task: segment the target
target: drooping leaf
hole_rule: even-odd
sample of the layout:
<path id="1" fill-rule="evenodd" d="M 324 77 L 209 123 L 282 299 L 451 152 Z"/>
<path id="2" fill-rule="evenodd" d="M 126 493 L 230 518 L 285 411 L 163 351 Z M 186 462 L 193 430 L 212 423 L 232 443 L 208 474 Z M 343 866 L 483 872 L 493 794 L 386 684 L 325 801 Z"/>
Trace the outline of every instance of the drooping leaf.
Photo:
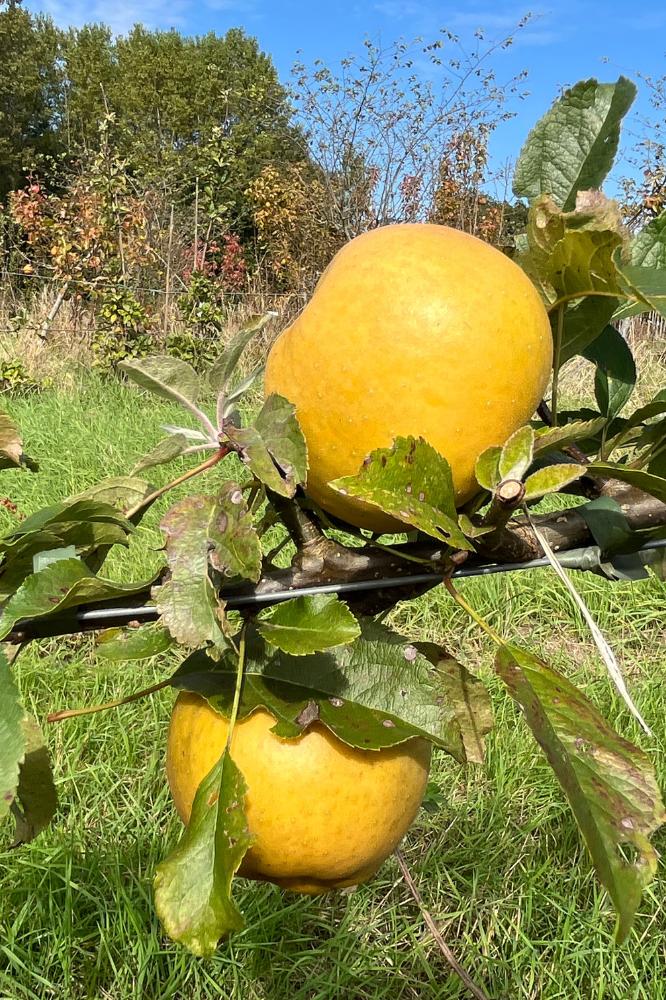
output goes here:
<path id="1" fill-rule="evenodd" d="M 277 719 L 273 732 L 283 738 L 294 738 L 317 719 L 348 745 L 369 749 L 393 746 L 415 736 L 428 738 L 460 761 L 465 759 L 464 746 L 455 708 L 445 698 L 439 673 L 415 647 L 402 637 L 371 621 L 363 621 L 361 637 L 351 644 L 304 656 L 293 656 L 271 646 L 252 628 L 247 629 L 245 675 L 239 712 L 241 719 L 262 705 Z M 225 655 L 217 665 L 202 652 L 194 652 L 182 665 L 171 680 L 174 686 L 202 693 L 216 710 L 228 716 L 233 702 L 236 664 L 234 656 Z"/>
<path id="2" fill-rule="evenodd" d="M 509 479 L 522 480 L 524 474 L 532 463 L 535 434 L 531 426 L 527 425 L 520 428 L 511 436 L 502 448 L 498 466 L 499 476 L 502 481 Z"/>
<path id="3" fill-rule="evenodd" d="M 636 367 L 631 350 L 622 334 L 614 327 L 609 325 L 582 353 L 590 361 L 596 365 L 595 382 L 595 398 L 600 411 L 607 418 L 612 419 L 618 415 L 632 394 L 636 381 Z"/>
<path id="4" fill-rule="evenodd" d="M 446 650 L 434 643 L 419 642 L 415 645 L 431 663 L 437 667 L 445 702 L 453 708 L 460 730 L 468 763 L 483 763 L 485 758 L 485 736 L 493 729 L 493 713 L 489 694 L 486 686 L 463 665 L 451 657 Z"/>
<path id="5" fill-rule="evenodd" d="M 212 567 L 227 578 L 239 577 L 257 582 L 261 574 L 262 552 L 259 537 L 252 523 L 252 516 L 248 511 L 239 485 L 231 481 L 224 483 L 216 498 L 210 528 L 210 543 L 209 557 Z"/>
<path id="6" fill-rule="evenodd" d="M 373 505 L 394 517 L 453 547 L 470 550 L 471 546 L 458 525 L 451 471 L 448 462 L 422 438 L 397 437 L 391 448 L 383 448 L 373 451 L 363 464 L 358 474 L 337 479 L 329 484 L 338 493 L 355 497 Z"/>
<path id="7" fill-rule="evenodd" d="M 530 208 L 527 232 L 529 253 L 518 259 L 540 288 L 545 299 L 552 305 L 557 302 L 596 293 L 621 296 L 622 292 L 614 254 L 623 244 L 620 213 L 617 204 L 597 192 L 586 192 L 579 195 L 575 211 L 563 212 L 549 196 L 540 197 Z"/>
<path id="8" fill-rule="evenodd" d="M 568 463 L 558 463 L 541 468 L 531 474 L 525 481 L 525 500 L 533 500 L 559 490 L 580 478 L 585 473 L 586 469 L 584 465 Z"/>
<path id="9" fill-rule="evenodd" d="M 632 926 L 643 891 L 656 871 L 657 856 L 648 838 L 666 819 L 660 793 L 649 761 L 644 753 L 614 732 L 579 690 L 566 679 L 530 653 L 515 646 L 503 645 L 497 654 L 496 668 L 511 694 L 523 710 L 527 723 L 547 757 L 567 797 L 586 843 L 599 878 L 609 893 L 618 913 L 617 941 L 625 940 Z M 635 850 L 636 858 L 633 862 L 621 853 L 625 847 Z"/>
<path id="10" fill-rule="evenodd" d="M 477 459 L 475 469 L 475 477 L 480 486 L 490 492 L 494 492 L 501 480 L 499 466 L 502 450 L 501 446 L 492 446 L 484 451 Z"/>
<path id="11" fill-rule="evenodd" d="M 25 716 L 22 722 L 25 739 L 25 752 L 20 768 L 17 798 L 13 811 L 16 822 L 14 846 L 30 842 L 44 829 L 48 826 L 56 811 L 58 800 L 48 752 L 41 730 L 35 719 L 30 716 Z"/>
<path id="12" fill-rule="evenodd" d="M 25 734 L 23 726 L 24 711 L 21 704 L 19 691 L 4 653 L 0 648 L 0 821 L 7 815 L 15 801 L 19 778 L 19 769 L 25 753 Z"/>
<path id="13" fill-rule="evenodd" d="M 601 84 L 593 79 L 580 82 L 565 92 L 530 132 L 517 162 L 513 182 L 514 195 L 532 200 L 544 194 L 551 195 L 559 206 L 566 210 L 573 209 L 578 191 L 599 188 L 610 170 L 618 147 L 621 121 L 635 99 L 636 87 L 631 81 L 622 76 L 613 84 Z"/>
<path id="14" fill-rule="evenodd" d="M 161 441 L 135 465 L 132 471 L 133 475 L 148 468 L 168 463 L 181 456 L 182 454 L 189 445 L 188 439 L 182 434 L 175 434 L 165 438 Z"/>
<path id="15" fill-rule="evenodd" d="M 230 342 L 221 356 L 214 362 L 209 371 L 207 378 L 211 391 L 216 394 L 225 392 L 229 380 L 232 375 L 245 348 L 253 337 L 266 327 L 275 314 L 270 312 L 262 315 L 253 316 L 248 321 Z"/>
<path id="16" fill-rule="evenodd" d="M 632 239 L 629 249 L 630 262 L 633 266 L 666 270 L 666 211 L 663 211 L 660 215 L 653 219 Z"/>
<path id="17" fill-rule="evenodd" d="M 118 366 L 131 380 L 141 387 L 161 397 L 174 401 L 196 403 L 200 390 L 200 382 L 199 377 L 193 367 L 183 360 L 164 355 L 156 355 L 151 357 L 121 361 Z"/>
<path id="18" fill-rule="evenodd" d="M 160 526 L 166 537 L 165 546 L 169 571 L 165 581 L 154 588 L 152 595 L 164 625 L 178 643 L 195 648 L 211 643 L 221 649 L 227 645 L 224 633 L 224 607 L 217 594 L 210 577 L 209 553 L 214 539 L 223 534 L 215 522 L 219 512 L 214 496 L 190 496 L 176 503 L 162 519 Z"/>
<path id="19" fill-rule="evenodd" d="M 287 653 L 298 656 L 310 654 L 353 642 L 362 633 L 359 624 L 345 603 L 332 593 L 295 598 L 277 605 L 261 615 L 257 623 L 257 630 L 269 644 Z"/>
<path id="20" fill-rule="evenodd" d="M 54 563 L 27 578 L 5 605 L 0 620 L 0 639 L 5 638 L 19 621 L 48 617 L 83 604 L 132 596 L 147 590 L 151 581 L 127 584 L 122 584 L 96 577 L 80 559 L 66 559 Z"/>
<path id="21" fill-rule="evenodd" d="M 305 440 L 295 415 L 295 407 L 281 396 L 274 394 L 268 397 L 253 426 L 240 428 L 228 427 L 226 431 L 230 439 L 241 448 L 243 459 L 254 475 L 272 490 L 282 496 L 293 497 L 298 486 L 305 483 L 307 471 L 307 452 Z"/>
<path id="22" fill-rule="evenodd" d="M 535 456 L 551 450 L 562 448 L 574 442 L 594 437 L 602 430 L 606 423 L 604 416 L 585 421 L 574 421 L 560 425 L 556 427 L 547 428 L 537 431 L 534 449 Z"/>
<path id="23" fill-rule="evenodd" d="M 96 640 L 96 652 L 105 659 L 116 661 L 132 660 L 148 658 L 167 651 L 173 644 L 173 640 L 167 629 L 159 623 L 152 622 L 133 627 L 108 629 L 100 633 Z"/>
<path id="24" fill-rule="evenodd" d="M 607 478 L 613 478 L 629 484 L 649 494 L 666 503 L 666 480 L 641 469 L 633 469 L 620 463 L 602 462 L 598 461 L 591 464 L 588 468 L 590 474 L 598 474 Z"/>
<path id="25" fill-rule="evenodd" d="M 242 929 L 244 922 L 241 914 L 231 897 L 232 880 L 252 842 L 246 819 L 244 804 L 247 788 L 244 778 L 226 750 L 221 758 L 202 782 L 195 796 L 190 821 L 178 845 L 168 858 L 158 866 L 154 882 L 156 910 L 169 936 L 182 944 L 195 955 L 205 957 L 213 954 L 220 939 L 230 932 Z"/>

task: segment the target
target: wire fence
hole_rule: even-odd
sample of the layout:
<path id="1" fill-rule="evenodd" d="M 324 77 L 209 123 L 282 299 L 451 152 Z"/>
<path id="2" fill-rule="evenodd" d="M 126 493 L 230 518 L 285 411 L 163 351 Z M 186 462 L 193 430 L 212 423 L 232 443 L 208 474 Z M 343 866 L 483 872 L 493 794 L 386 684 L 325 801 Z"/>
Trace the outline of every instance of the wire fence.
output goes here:
<path id="1" fill-rule="evenodd" d="M 178 300 L 188 288 L 179 278 L 161 287 L 125 280 L 114 281 L 96 278 L 66 277 L 43 271 L 26 272 L 5 268 L 0 271 L 0 336 L 9 337 L 24 333 L 42 335 L 46 329 L 49 335 L 68 336 L 92 336 L 99 327 L 97 311 L 93 302 L 76 298 L 72 291 L 126 291 L 139 297 L 149 295 L 159 300 L 162 320 L 160 325 L 160 312 L 155 312 L 152 317 L 155 326 L 177 325 L 179 319 L 187 321 L 187 315 L 179 314 Z M 282 291 L 257 287 L 231 291 L 220 287 L 220 302 L 230 313 L 252 306 L 254 312 L 272 308 L 279 313 L 290 314 L 302 308 L 311 294 L 311 288 L 298 288 Z M 657 313 L 646 313 L 618 321 L 617 327 L 627 340 L 666 341 L 666 317 Z M 68 319 L 63 323 L 60 317 L 64 303 L 69 303 Z M 164 315 L 168 310 L 172 314 L 165 320 Z M 25 295 L 26 283 L 29 287 L 29 295 Z M 54 295 L 49 303 L 49 292 Z"/>
<path id="2" fill-rule="evenodd" d="M 158 288 L 125 281 L 114 281 L 68 277 L 62 277 L 47 273 L 35 272 L 25 273 L 21 271 L 3 270 L 0 273 L 0 291 L 2 285 L 10 279 L 18 279 L 28 281 L 38 281 L 63 287 L 67 286 L 88 288 L 92 290 L 103 289 L 121 289 L 136 292 L 144 292 L 166 297 L 173 297 L 186 290 L 188 285 L 181 281 L 176 285 L 165 286 Z M 281 291 L 258 289 L 246 289 L 244 290 L 227 290 L 222 293 L 230 299 L 243 298 L 256 298 L 283 299 L 289 296 L 304 296 L 308 294 L 305 289 L 298 289 L 287 291 Z"/>

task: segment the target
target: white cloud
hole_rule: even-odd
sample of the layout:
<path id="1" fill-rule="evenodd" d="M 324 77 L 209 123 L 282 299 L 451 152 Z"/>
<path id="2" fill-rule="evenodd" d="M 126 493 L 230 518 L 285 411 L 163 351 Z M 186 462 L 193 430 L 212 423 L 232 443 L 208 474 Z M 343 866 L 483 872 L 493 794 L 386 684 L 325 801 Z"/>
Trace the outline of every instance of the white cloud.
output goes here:
<path id="1" fill-rule="evenodd" d="M 387 18 L 394 20 L 401 20 L 408 17 L 422 16 L 428 13 L 428 9 L 424 5 L 413 0 L 382 0 L 382 2 L 374 4 L 374 10 Z"/>
<path id="2" fill-rule="evenodd" d="M 33 0 L 28 5 L 33 12 L 47 14 L 61 27 L 79 27 L 85 24 L 103 23 L 109 26 L 114 34 L 125 34 L 137 23 L 151 29 L 167 29 L 171 28 L 186 29 L 191 20 L 191 15 L 195 0 L 170 0 L 169 4 L 161 0 L 116 0 L 112 4 L 99 0 L 70 0 L 40 0 Z M 245 14 L 253 13 L 255 6 L 254 0 L 205 0 L 205 6 L 212 11 Z"/>

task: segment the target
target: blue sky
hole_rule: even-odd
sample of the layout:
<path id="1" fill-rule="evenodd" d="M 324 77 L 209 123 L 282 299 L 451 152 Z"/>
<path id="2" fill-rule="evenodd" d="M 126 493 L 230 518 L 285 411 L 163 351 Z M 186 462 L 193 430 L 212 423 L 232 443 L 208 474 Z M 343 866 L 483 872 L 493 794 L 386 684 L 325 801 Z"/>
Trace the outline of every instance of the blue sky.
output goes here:
<path id="1" fill-rule="evenodd" d="M 223 32 L 237 25 L 258 38 L 263 49 L 271 55 L 283 80 L 300 52 L 305 63 L 319 57 L 330 64 L 359 49 L 365 36 L 387 44 L 400 37 L 435 36 L 440 27 L 446 27 L 471 43 L 475 27 L 484 27 L 489 37 L 503 36 L 530 10 L 535 16 L 530 25 L 518 34 L 514 46 L 494 59 L 499 79 L 507 78 L 526 68 L 528 97 L 515 103 L 516 119 L 502 125 L 490 149 L 497 164 L 515 155 L 530 127 L 557 95 L 560 87 L 590 76 L 612 81 L 622 73 L 638 81 L 638 72 L 650 77 L 666 74 L 666 4 L 652 0 L 627 5 L 626 0 L 574 0 L 531 5 L 511 2 L 480 0 L 453 3 L 428 0 L 327 0 L 183 0 L 111 0 L 27 0 L 31 10 L 49 13 L 60 26 L 105 21 L 119 34 L 138 21 L 156 29 L 174 27 L 186 33 Z M 649 110 L 644 87 L 635 108 L 638 115 Z"/>

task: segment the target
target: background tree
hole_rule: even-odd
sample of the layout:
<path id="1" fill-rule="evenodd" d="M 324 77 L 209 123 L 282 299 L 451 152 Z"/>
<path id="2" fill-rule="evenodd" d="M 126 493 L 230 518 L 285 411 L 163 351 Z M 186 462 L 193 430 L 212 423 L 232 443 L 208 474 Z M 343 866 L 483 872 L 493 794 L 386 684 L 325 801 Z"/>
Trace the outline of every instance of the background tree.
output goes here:
<path id="1" fill-rule="evenodd" d="M 0 201 L 4 200 L 8 192 L 22 184 L 24 166 L 34 154 L 54 151 L 53 115 L 58 89 L 58 75 L 56 64 L 58 32 L 48 19 L 32 15 L 20 6 L 20 0 L 10 0 L 4 7 L 0 4 L 0 133 Z"/>
<path id="2" fill-rule="evenodd" d="M 433 41 L 400 42 L 382 49 L 366 39 L 362 56 L 345 58 L 336 71 L 317 60 L 311 69 L 300 63 L 295 66 L 292 93 L 297 119 L 307 140 L 310 157 L 319 168 L 326 188 L 329 226 L 347 240 L 368 228 L 406 219 L 426 219 L 441 181 L 441 165 L 450 155 L 454 136 L 480 133 L 482 146 L 494 128 L 511 114 L 506 101 L 519 90 L 523 73 L 501 86 L 497 81 L 490 57 L 511 44 L 511 38 L 487 44 L 481 31 L 477 33 L 478 48 L 470 55 L 464 55 L 456 36 L 443 29 Z"/>

